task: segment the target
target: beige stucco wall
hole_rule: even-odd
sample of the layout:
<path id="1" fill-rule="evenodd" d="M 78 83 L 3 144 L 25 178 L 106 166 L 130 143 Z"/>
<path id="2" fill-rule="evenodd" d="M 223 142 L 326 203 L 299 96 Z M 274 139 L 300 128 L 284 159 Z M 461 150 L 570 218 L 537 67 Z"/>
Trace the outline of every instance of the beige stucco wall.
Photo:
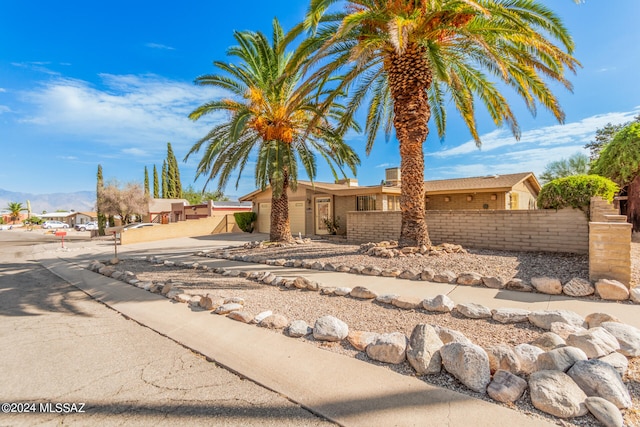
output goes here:
<path id="1" fill-rule="evenodd" d="M 427 211 L 426 216 L 430 238 L 434 244 L 447 243 L 461 244 L 466 247 L 506 250 L 541 251 L 556 252 L 587 253 L 589 246 L 587 215 L 576 209 L 565 209 L 560 211 L 548 210 L 522 210 L 518 211 L 500 210 Z M 395 240 L 400 236 L 401 212 L 386 212 L 370 211 L 368 212 L 349 212 L 347 230 L 348 241 L 355 243 L 386 240 Z"/>
<path id="2" fill-rule="evenodd" d="M 484 204 L 488 205 L 488 210 L 499 210 L 504 209 L 504 193 L 499 193 L 494 192 L 490 193 L 469 193 L 461 194 L 439 195 L 427 195 L 429 200 L 426 204 L 426 210 L 480 210 L 484 209 Z M 496 200 L 491 200 L 492 194 L 496 194 Z M 472 200 L 468 201 L 466 196 L 471 196 Z M 449 197 L 450 201 L 446 202 L 444 197 Z"/>
<path id="3" fill-rule="evenodd" d="M 215 215 L 211 217 L 153 226 L 129 230 L 121 233 L 121 245 L 185 237 L 192 237 L 215 234 L 226 233 L 240 233 L 242 232 L 236 224 L 235 219 L 233 215 Z"/>

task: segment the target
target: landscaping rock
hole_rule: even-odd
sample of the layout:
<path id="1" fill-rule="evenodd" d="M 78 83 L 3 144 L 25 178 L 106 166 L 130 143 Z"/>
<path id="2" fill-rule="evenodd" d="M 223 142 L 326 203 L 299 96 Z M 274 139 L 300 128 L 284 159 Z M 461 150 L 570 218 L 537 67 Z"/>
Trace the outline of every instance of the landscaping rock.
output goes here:
<path id="1" fill-rule="evenodd" d="M 302 337 L 313 332 L 312 328 L 303 320 L 293 320 L 289 325 L 287 329 L 288 335 L 295 338 Z"/>
<path id="2" fill-rule="evenodd" d="M 259 323 L 263 320 L 272 315 L 274 313 L 270 310 L 266 310 L 268 311 L 264 311 L 255 316 L 253 320 L 254 323 Z"/>
<path id="3" fill-rule="evenodd" d="M 365 351 L 367 346 L 373 342 L 377 339 L 379 335 L 378 333 L 362 331 L 349 331 L 347 339 L 351 345 L 355 348 L 360 351 Z"/>
<path id="4" fill-rule="evenodd" d="M 253 316 L 249 313 L 244 311 L 233 311 L 227 315 L 227 317 L 233 320 L 239 321 L 243 323 L 249 323 L 253 320 Z"/>
<path id="5" fill-rule="evenodd" d="M 401 296 L 392 300 L 391 304 L 399 308 L 406 309 L 414 309 L 422 307 L 422 298 L 418 297 L 405 296 Z"/>
<path id="6" fill-rule="evenodd" d="M 561 418 L 571 418 L 579 416 L 586 415 L 588 411 L 584 403 L 587 396 L 569 376 L 563 372 L 557 371 L 539 371 L 531 374 L 529 378 L 529 388 L 532 404 L 538 409 L 542 411 Z"/>
<path id="7" fill-rule="evenodd" d="M 483 319 L 492 317 L 492 311 L 487 307 L 479 304 L 471 303 L 464 303 L 456 305 L 456 309 L 459 313 L 468 318 L 477 319 Z"/>
<path id="8" fill-rule="evenodd" d="M 553 322 L 550 326 L 550 332 L 555 333 L 566 341 L 566 340 L 569 335 L 583 332 L 587 331 L 587 329 L 580 327 L 561 322 Z"/>
<path id="9" fill-rule="evenodd" d="M 514 278 L 510 280 L 504 285 L 507 290 L 511 290 L 523 292 L 532 292 L 534 288 L 530 285 L 526 283 L 521 279 L 515 278 Z"/>
<path id="10" fill-rule="evenodd" d="M 506 324 L 509 323 L 515 323 L 528 322 L 528 316 L 531 312 L 529 310 L 509 308 L 502 308 L 498 309 L 491 310 L 493 320 Z"/>
<path id="11" fill-rule="evenodd" d="M 590 396 L 585 399 L 585 404 L 591 414 L 597 419 L 606 427 L 623 427 L 624 423 L 623 416 L 614 404 L 600 397 L 594 396 Z"/>
<path id="12" fill-rule="evenodd" d="M 317 261 L 311 264 L 310 268 L 316 270 L 323 270 L 325 265 L 321 262 Z"/>
<path id="13" fill-rule="evenodd" d="M 440 352 L 445 369 L 471 390 L 484 394 L 491 379 L 488 355 L 481 347 L 471 343 L 465 344 L 457 342 L 452 342 L 441 347 Z"/>
<path id="14" fill-rule="evenodd" d="M 483 276 L 482 278 L 482 282 L 486 287 L 494 289 L 502 289 L 506 286 L 504 282 L 501 278 L 497 277 L 489 276 Z"/>
<path id="15" fill-rule="evenodd" d="M 568 372 L 568 374 L 588 396 L 598 396 L 603 398 L 620 408 L 628 408 L 632 406 L 630 394 L 617 371 L 610 365 L 597 359 L 593 359 L 586 361 L 578 361 L 574 365 Z"/>
<path id="16" fill-rule="evenodd" d="M 382 269 L 376 266 L 371 266 L 373 267 L 367 267 L 363 269 L 361 274 L 369 276 L 380 276 L 382 272 Z"/>
<path id="17" fill-rule="evenodd" d="M 628 291 L 630 292 L 630 300 L 636 304 L 640 303 L 640 287 L 638 286 L 632 288 Z"/>
<path id="18" fill-rule="evenodd" d="M 224 304 L 224 299 L 222 298 L 217 297 L 213 295 L 208 294 L 204 296 L 203 296 L 200 301 L 200 307 L 206 310 L 213 310 Z M 164 292 L 164 287 L 163 290 Z"/>
<path id="19" fill-rule="evenodd" d="M 334 294 L 337 296 L 345 296 L 350 294 L 352 290 L 351 288 L 345 287 L 339 287 L 334 290 Z"/>
<path id="20" fill-rule="evenodd" d="M 540 348 L 529 344 L 524 343 L 514 346 L 514 353 L 518 356 L 520 364 L 521 373 L 528 375 L 537 370 L 537 357 L 545 351 Z"/>
<path id="21" fill-rule="evenodd" d="M 374 299 L 378 302 L 386 304 L 392 304 L 393 300 L 399 297 L 399 295 L 393 294 L 383 294 L 385 295 L 380 295 Z"/>
<path id="22" fill-rule="evenodd" d="M 585 320 L 588 324 L 589 328 L 593 328 L 601 326 L 602 323 L 607 322 L 615 322 L 622 323 L 617 317 L 604 313 L 593 313 L 586 316 Z"/>
<path id="23" fill-rule="evenodd" d="M 569 335 L 566 340 L 567 345 L 579 348 L 584 351 L 588 358 L 597 358 L 605 356 L 614 352 L 620 349 L 620 346 L 616 338 L 605 329 L 601 327 L 596 327 L 585 331 Z"/>
<path id="24" fill-rule="evenodd" d="M 368 288 L 361 286 L 357 286 L 351 290 L 350 295 L 351 297 L 363 299 L 373 299 L 377 297 L 379 295 L 374 291 L 368 289 Z"/>
<path id="25" fill-rule="evenodd" d="M 309 281 L 307 285 L 307 290 L 314 291 L 318 291 L 320 288 L 320 284 L 317 282 L 313 281 Z"/>
<path id="26" fill-rule="evenodd" d="M 404 271 L 399 275 L 398 276 L 399 279 L 412 280 L 418 280 L 420 277 L 420 272 L 413 270 L 409 269 Z"/>
<path id="27" fill-rule="evenodd" d="M 510 372 L 503 370 L 498 370 L 493 377 L 493 379 L 487 388 L 488 395 L 494 400 L 505 403 L 511 403 L 521 398 L 527 387 L 527 382 L 523 379 Z"/>
<path id="28" fill-rule="evenodd" d="M 221 315 L 228 314 L 233 311 L 237 311 L 242 309 L 244 307 L 240 304 L 236 303 L 226 303 L 214 309 L 213 313 Z"/>
<path id="29" fill-rule="evenodd" d="M 420 274 L 420 280 L 425 281 L 433 281 L 435 274 L 434 270 L 433 270 L 429 268 L 425 268 Z"/>
<path id="30" fill-rule="evenodd" d="M 628 357 L 635 357 L 640 356 L 640 330 L 630 325 L 614 322 L 604 322 L 599 325 L 605 329 L 616 338 L 620 346 L 619 352 Z"/>
<path id="31" fill-rule="evenodd" d="M 245 301 L 243 298 L 239 297 L 229 297 L 224 300 L 224 303 L 227 304 L 233 303 L 243 305 L 244 307 Z"/>
<path id="32" fill-rule="evenodd" d="M 184 293 L 177 293 L 173 298 L 173 300 L 182 303 L 189 303 L 191 299 L 191 295 Z M 227 313 L 222 313 L 225 314 Z"/>
<path id="33" fill-rule="evenodd" d="M 474 286 L 482 284 L 482 275 L 472 272 L 465 272 L 458 275 L 457 280 L 457 284 L 470 286 Z"/>
<path id="34" fill-rule="evenodd" d="M 457 275 L 451 271 L 447 270 L 434 274 L 433 281 L 433 282 L 442 283 L 455 283 L 457 279 Z"/>
<path id="35" fill-rule="evenodd" d="M 511 347 L 505 344 L 497 344 L 485 348 L 485 350 L 489 359 L 490 372 L 494 373 L 501 370 L 510 372 L 517 375 L 521 370 L 520 357 L 515 353 Z"/>
<path id="36" fill-rule="evenodd" d="M 547 351 L 566 345 L 566 341 L 558 335 L 552 332 L 546 332 L 541 335 L 538 338 L 531 342 L 531 344 L 540 348 Z"/>
<path id="37" fill-rule="evenodd" d="M 366 353 L 371 359 L 386 363 L 397 364 L 402 363 L 406 357 L 407 337 L 402 333 L 398 332 L 381 334 L 371 343 L 366 348 Z"/>
<path id="38" fill-rule="evenodd" d="M 389 268 L 391 269 L 386 269 L 382 270 L 380 275 L 384 277 L 398 277 L 402 272 L 402 270 L 395 268 Z"/>
<path id="39" fill-rule="evenodd" d="M 602 299 L 609 300 L 624 300 L 629 299 L 629 289 L 622 283 L 618 281 L 606 279 L 602 279 L 595 283 L 595 288 L 597 293 Z"/>
<path id="40" fill-rule="evenodd" d="M 321 287 L 319 290 L 320 294 L 323 295 L 335 295 L 335 292 L 336 288 L 334 287 Z"/>
<path id="41" fill-rule="evenodd" d="M 188 302 L 188 304 L 192 307 L 200 307 L 200 302 L 202 298 L 200 295 L 193 295 Z M 149 289 L 144 289 L 147 290 Z"/>
<path id="42" fill-rule="evenodd" d="M 350 272 L 351 268 L 350 266 L 346 265 L 341 265 L 337 267 L 336 268 L 335 272 L 341 272 L 346 273 Z"/>
<path id="43" fill-rule="evenodd" d="M 465 335 L 458 331 L 444 327 L 439 326 L 434 324 L 434 328 L 442 342 L 445 344 L 454 343 L 454 342 L 466 344 L 473 344 Z"/>
<path id="44" fill-rule="evenodd" d="M 327 271 L 336 271 L 336 267 L 335 265 L 331 263 L 327 263 L 326 265 L 325 263 L 324 270 Z"/>
<path id="45" fill-rule="evenodd" d="M 560 295 L 562 292 L 562 283 L 558 279 L 551 277 L 531 277 L 531 285 L 539 292 L 544 294 L 555 295 Z"/>
<path id="46" fill-rule="evenodd" d="M 444 295 L 437 295 L 436 297 L 424 299 L 422 303 L 423 308 L 428 311 L 440 312 L 445 313 L 450 312 L 455 308 L 455 304 L 448 296 Z"/>
<path id="47" fill-rule="evenodd" d="M 629 362 L 626 356 L 618 352 L 614 352 L 606 356 L 600 357 L 599 360 L 609 364 L 614 367 L 614 368 L 620 375 L 622 378 L 627 373 L 628 367 Z"/>
<path id="48" fill-rule="evenodd" d="M 348 335 L 349 329 L 346 323 L 335 317 L 330 315 L 326 315 L 316 320 L 313 330 L 313 335 L 316 340 L 325 341 L 330 341 L 334 342 L 344 340 Z"/>
<path id="49" fill-rule="evenodd" d="M 355 266 L 350 269 L 350 274 L 363 274 L 363 272 L 365 268 L 364 266 Z"/>
<path id="50" fill-rule="evenodd" d="M 530 323 L 543 329 L 549 330 L 552 322 L 562 322 L 577 326 L 584 327 L 587 325 L 583 317 L 574 312 L 565 310 L 546 310 L 542 311 L 534 311 L 528 316 Z"/>
<path id="51" fill-rule="evenodd" d="M 409 342 L 407 353 L 407 358 L 409 362 L 418 374 L 431 374 L 440 373 L 441 369 L 442 361 L 439 351 L 444 344 L 433 327 L 425 324 L 418 324 L 413 330 Z"/>
<path id="52" fill-rule="evenodd" d="M 537 371 L 552 370 L 567 372 L 576 362 L 587 360 L 587 355 L 581 350 L 575 347 L 561 347 L 545 352 L 538 356 L 537 363 Z"/>
<path id="53" fill-rule="evenodd" d="M 273 314 L 268 316 L 258 323 L 258 326 L 263 327 L 270 329 L 284 329 L 289 324 L 288 320 L 285 316 L 278 314 Z"/>
<path id="54" fill-rule="evenodd" d="M 563 293 L 570 296 L 578 297 L 582 297 L 586 296 L 591 295 L 595 292 L 595 288 L 590 281 L 580 278 L 573 278 L 562 287 Z"/>

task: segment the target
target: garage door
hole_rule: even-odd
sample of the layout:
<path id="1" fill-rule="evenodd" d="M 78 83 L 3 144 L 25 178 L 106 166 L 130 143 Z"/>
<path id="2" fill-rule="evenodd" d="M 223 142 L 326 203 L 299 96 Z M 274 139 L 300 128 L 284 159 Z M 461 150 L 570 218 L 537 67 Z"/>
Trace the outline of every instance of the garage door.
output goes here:
<path id="1" fill-rule="evenodd" d="M 289 202 L 289 208 L 290 226 L 292 235 L 297 236 L 299 233 L 303 235 L 305 234 L 305 201 L 295 201 L 293 202 Z M 258 231 L 262 233 L 269 233 L 270 227 L 271 203 L 259 203 L 258 224 Z"/>
<path id="2" fill-rule="evenodd" d="M 271 203 L 259 203 L 258 222 L 258 231 L 262 233 L 269 233 L 270 229 Z"/>

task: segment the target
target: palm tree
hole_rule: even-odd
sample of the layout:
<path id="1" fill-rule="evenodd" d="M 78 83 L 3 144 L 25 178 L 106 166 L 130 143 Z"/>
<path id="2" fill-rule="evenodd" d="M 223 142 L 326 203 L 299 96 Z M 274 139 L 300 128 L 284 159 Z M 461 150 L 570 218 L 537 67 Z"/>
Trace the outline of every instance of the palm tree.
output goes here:
<path id="1" fill-rule="evenodd" d="M 16 202 L 9 202 L 6 209 L 10 211 L 10 215 L 13 222 L 13 225 L 20 217 L 20 212 L 27 210 L 26 208 L 23 208 L 22 203 Z"/>
<path id="2" fill-rule="evenodd" d="M 560 20 L 551 10 L 531 0 L 347 0 L 344 11 L 330 14 L 325 11 L 338 0 L 312 0 L 306 21 L 307 27 L 315 29 L 316 35 L 327 40 L 316 56 L 320 65 L 314 77 L 323 82 L 331 75 L 342 77 L 335 86 L 337 96 L 347 90 L 351 90 L 346 117 L 350 117 L 363 103 L 367 104 L 366 126 L 368 154 L 381 125 L 388 140 L 394 127 L 401 158 L 401 199 L 402 225 L 399 243 L 404 246 L 430 245 L 425 217 L 424 166 L 423 144 L 429 132 L 428 122 L 433 117 L 440 139 L 445 135 L 446 114 L 445 107 L 449 98 L 459 112 L 477 145 L 481 144 L 475 120 L 476 100 L 481 101 L 497 126 L 507 124 L 517 138 L 520 132 L 512 110 L 491 76 L 514 90 L 525 102 L 530 111 L 535 114 L 537 103 L 549 109 L 559 122 L 563 122 L 564 114 L 547 82 L 556 81 L 571 90 L 571 85 L 564 77 L 566 69 L 574 71 L 579 64 L 571 55 L 574 43 Z"/>
<path id="3" fill-rule="evenodd" d="M 234 95 L 233 99 L 214 100 L 198 107 L 188 116 L 195 121 L 208 114 L 223 112 L 228 113 L 229 120 L 216 126 L 193 146 L 185 158 L 197 152 L 206 144 L 202 158 L 198 164 L 196 178 L 204 174 L 208 181 L 218 176 L 218 189 L 222 191 L 234 171 L 238 171 L 236 187 L 246 166 L 255 158 L 255 184 L 264 190 L 269 184 L 272 191 L 270 241 L 291 241 L 287 189 L 296 189 L 299 161 L 312 181 L 316 175 L 316 157 L 321 156 L 329 165 L 334 177 L 338 178 L 338 171 L 344 176 L 343 166 L 348 166 L 354 174 L 359 161 L 357 154 L 343 141 L 342 135 L 331 123 L 340 119 L 344 108 L 333 102 L 325 108 L 324 118 L 317 119 L 319 112 L 318 106 L 326 94 L 311 90 L 301 71 L 302 67 L 316 48 L 313 37 L 303 41 L 296 50 L 287 54 L 287 48 L 305 29 L 301 23 L 286 34 L 274 18 L 272 43 L 260 32 L 243 31 L 233 34 L 238 44 L 230 48 L 227 54 L 239 59 L 239 63 L 213 62 L 223 74 L 206 75 L 196 78 L 196 84 L 212 86 L 224 89 Z M 342 129 L 358 127 L 347 119 Z"/>

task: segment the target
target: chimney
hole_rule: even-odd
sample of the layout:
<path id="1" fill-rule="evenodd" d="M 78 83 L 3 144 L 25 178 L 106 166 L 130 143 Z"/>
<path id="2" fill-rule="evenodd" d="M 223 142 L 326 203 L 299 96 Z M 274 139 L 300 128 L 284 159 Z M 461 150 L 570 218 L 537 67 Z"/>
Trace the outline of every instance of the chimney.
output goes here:
<path id="1" fill-rule="evenodd" d="M 336 182 L 334 183 L 339 184 L 345 185 L 348 187 L 358 187 L 358 180 L 354 178 L 344 178 L 346 179 L 342 179 L 336 180 Z"/>
<path id="2" fill-rule="evenodd" d="M 401 172 L 399 167 L 394 167 L 396 168 L 389 168 L 385 169 L 385 185 L 390 186 L 399 186 L 401 183 Z"/>

